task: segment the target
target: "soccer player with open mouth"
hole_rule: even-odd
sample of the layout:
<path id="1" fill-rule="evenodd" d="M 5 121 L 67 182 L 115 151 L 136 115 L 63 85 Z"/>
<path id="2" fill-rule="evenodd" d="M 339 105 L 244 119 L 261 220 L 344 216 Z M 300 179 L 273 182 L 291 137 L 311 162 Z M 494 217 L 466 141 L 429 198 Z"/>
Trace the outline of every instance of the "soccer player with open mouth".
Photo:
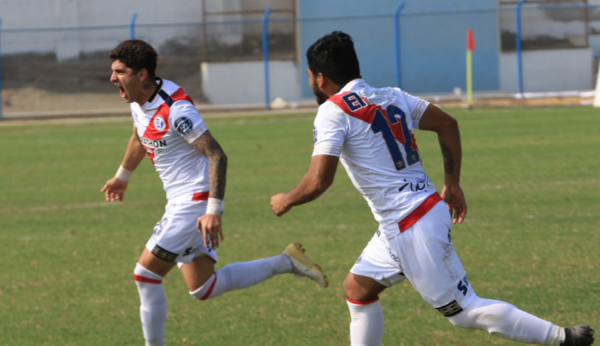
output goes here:
<path id="1" fill-rule="evenodd" d="M 436 309 L 454 325 L 463 328 L 480 329 L 509 340 L 553 346 L 590 346 L 594 341 L 594 331 L 587 325 L 563 328 L 525 312 L 505 302 L 477 297 L 455 251 L 450 232 L 453 223 L 462 223 L 467 211 L 466 201 L 459 183 L 461 164 L 461 143 L 457 121 L 425 100 L 410 95 L 397 88 L 372 88 L 361 78 L 359 64 L 351 36 L 341 32 L 333 32 L 314 43 L 307 51 L 309 81 L 320 106 L 314 122 L 314 151 L 308 171 L 296 187 L 289 192 L 271 197 L 272 212 L 281 217 L 294 206 L 310 202 L 318 197 L 332 184 L 340 160 L 354 184 L 366 200 L 380 226 L 346 277 L 343 286 L 351 316 L 350 335 L 352 345 L 381 345 L 384 321 L 378 296 L 382 291 L 407 279 L 427 303 Z M 413 128 L 437 132 L 444 161 L 445 178 L 440 196 L 423 169 L 413 133 Z"/>
<path id="2" fill-rule="evenodd" d="M 134 126 L 122 163 L 114 177 L 106 182 L 102 190 L 107 202 L 122 201 L 131 175 L 147 153 L 162 181 L 168 200 L 165 213 L 156 225 L 133 271 L 141 302 L 140 315 L 146 346 L 164 345 L 164 335 L 167 312 L 167 305 L 162 283 L 167 273 L 177 264 L 192 296 L 199 300 L 215 298 L 226 292 L 255 285 L 278 274 L 291 273 L 309 278 L 326 288 L 328 283 L 319 266 L 315 265 L 305 254 L 300 244 L 292 243 L 280 255 L 248 262 L 228 264 L 216 272 L 214 267 L 217 260 L 216 250 L 223 238 L 221 217 L 223 211 L 226 180 L 227 158 L 220 145 L 211 134 L 190 98 L 185 91 L 173 82 L 156 77 L 157 53 L 149 44 L 140 40 L 129 40 L 121 43 L 111 52 L 112 68 L 111 82 L 118 88 L 121 97 L 130 103 Z"/>

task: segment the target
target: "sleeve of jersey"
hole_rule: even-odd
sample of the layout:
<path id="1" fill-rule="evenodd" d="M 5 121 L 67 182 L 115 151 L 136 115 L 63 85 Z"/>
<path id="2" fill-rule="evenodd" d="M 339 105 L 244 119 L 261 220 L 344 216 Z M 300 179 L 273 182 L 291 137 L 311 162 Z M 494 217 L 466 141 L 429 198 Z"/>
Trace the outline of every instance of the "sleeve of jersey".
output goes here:
<path id="1" fill-rule="evenodd" d="M 208 130 L 201 116 L 193 104 L 185 100 L 181 100 L 174 103 L 171 108 L 169 116 L 170 127 L 178 134 L 186 139 L 187 142 L 191 144 L 193 142 L 204 133 Z"/>
<path id="2" fill-rule="evenodd" d="M 320 107 L 315 119 L 313 132 L 315 143 L 312 156 L 322 155 L 326 155 L 339 157 L 349 129 L 348 117 L 340 108 L 329 102 Z"/>
<path id="3" fill-rule="evenodd" d="M 419 123 L 422 116 L 428 106 L 431 103 L 418 97 L 416 97 L 404 92 L 402 92 L 406 101 L 411 112 L 411 116 L 413 128 L 419 129 Z"/>

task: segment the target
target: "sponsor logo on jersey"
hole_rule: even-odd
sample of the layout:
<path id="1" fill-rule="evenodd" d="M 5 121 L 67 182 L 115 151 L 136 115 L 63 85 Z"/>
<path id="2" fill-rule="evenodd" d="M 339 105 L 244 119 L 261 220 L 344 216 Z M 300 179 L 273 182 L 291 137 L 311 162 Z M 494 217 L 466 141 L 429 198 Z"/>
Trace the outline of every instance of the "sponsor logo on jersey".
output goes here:
<path id="1" fill-rule="evenodd" d="M 165 129 L 166 125 L 166 124 L 162 116 L 160 115 L 159 115 L 154 118 L 154 125 L 156 129 L 156 130 L 161 131 Z"/>
<path id="2" fill-rule="evenodd" d="M 162 148 L 167 147 L 167 142 L 165 139 L 153 140 L 143 137 L 141 138 L 140 139 L 141 143 L 146 147 L 155 148 Z"/>
<path id="3" fill-rule="evenodd" d="M 179 117 L 175 122 L 175 127 L 178 132 L 182 135 L 185 136 L 191 132 L 193 128 L 193 124 L 191 120 L 189 118 L 185 117 Z"/>

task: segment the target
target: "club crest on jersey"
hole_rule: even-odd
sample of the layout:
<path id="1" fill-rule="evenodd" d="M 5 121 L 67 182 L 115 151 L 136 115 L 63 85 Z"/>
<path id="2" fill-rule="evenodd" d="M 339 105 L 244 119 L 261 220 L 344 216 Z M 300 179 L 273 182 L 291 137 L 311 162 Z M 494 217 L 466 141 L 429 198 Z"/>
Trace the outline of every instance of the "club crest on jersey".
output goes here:
<path id="1" fill-rule="evenodd" d="M 156 130 L 161 131 L 165 129 L 166 128 L 166 124 L 162 116 L 160 115 L 159 115 L 154 118 L 154 128 L 155 126 Z"/>
<path id="2" fill-rule="evenodd" d="M 189 118 L 185 117 L 179 117 L 175 122 L 175 127 L 178 132 L 182 135 L 184 136 L 188 134 L 192 131 L 193 127 L 193 123 L 192 122 Z"/>

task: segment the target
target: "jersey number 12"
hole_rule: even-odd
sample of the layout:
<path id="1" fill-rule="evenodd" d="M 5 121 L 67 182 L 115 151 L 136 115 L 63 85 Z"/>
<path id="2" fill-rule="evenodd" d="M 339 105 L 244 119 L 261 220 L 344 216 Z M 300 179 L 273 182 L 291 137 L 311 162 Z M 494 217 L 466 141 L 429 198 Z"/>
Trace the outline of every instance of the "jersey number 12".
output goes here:
<path id="1" fill-rule="evenodd" d="M 392 158 L 396 170 L 400 171 L 420 161 L 420 157 L 418 151 L 414 138 L 407 125 L 406 120 L 406 114 L 399 108 L 393 105 L 388 105 L 384 114 L 379 107 L 375 109 L 375 112 L 371 126 L 371 130 L 376 134 L 381 133 Z M 398 142 L 403 144 L 406 154 L 406 162 L 401 152 Z"/>

